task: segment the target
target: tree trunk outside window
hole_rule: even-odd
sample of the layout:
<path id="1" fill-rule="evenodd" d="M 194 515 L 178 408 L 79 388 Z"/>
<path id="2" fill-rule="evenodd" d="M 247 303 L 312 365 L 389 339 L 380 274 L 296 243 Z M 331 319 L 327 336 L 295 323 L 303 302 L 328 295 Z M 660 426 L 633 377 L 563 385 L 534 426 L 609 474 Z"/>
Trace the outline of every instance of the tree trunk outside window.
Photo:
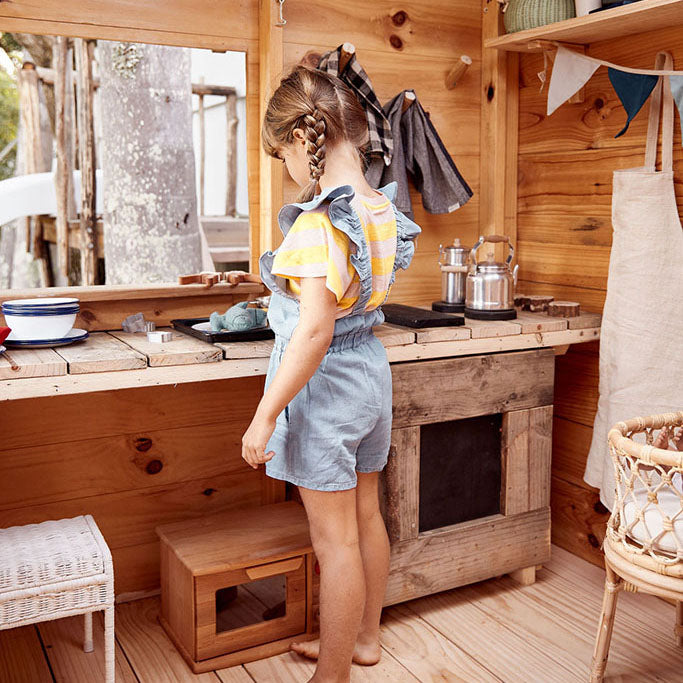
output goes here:
<path id="1" fill-rule="evenodd" d="M 104 211 L 104 253 L 107 284 L 132 284 L 176 281 L 179 274 L 201 270 L 201 255 L 197 206 L 192 128 L 190 51 L 184 48 L 114 42 L 99 40 L 97 58 L 99 71 L 102 124 L 100 160 L 102 171 Z"/>

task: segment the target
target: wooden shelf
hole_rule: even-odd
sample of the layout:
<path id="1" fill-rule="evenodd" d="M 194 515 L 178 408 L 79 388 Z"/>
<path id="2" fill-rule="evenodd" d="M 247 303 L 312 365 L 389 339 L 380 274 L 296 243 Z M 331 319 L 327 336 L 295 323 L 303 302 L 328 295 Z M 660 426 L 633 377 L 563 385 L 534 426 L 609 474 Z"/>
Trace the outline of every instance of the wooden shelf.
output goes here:
<path id="1" fill-rule="evenodd" d="M 539 48 L 535 45 L 536 41 L 557 41 L 570 44 L 583 45 L 664 28 L 683 25 L 683 0 L 641 0 L 640 2 L 603 11 L 586 16 L 558 22 L 540 27 L 503 35 L 485 42 L 485 47 L 501 50 L 526 52 Z"/>

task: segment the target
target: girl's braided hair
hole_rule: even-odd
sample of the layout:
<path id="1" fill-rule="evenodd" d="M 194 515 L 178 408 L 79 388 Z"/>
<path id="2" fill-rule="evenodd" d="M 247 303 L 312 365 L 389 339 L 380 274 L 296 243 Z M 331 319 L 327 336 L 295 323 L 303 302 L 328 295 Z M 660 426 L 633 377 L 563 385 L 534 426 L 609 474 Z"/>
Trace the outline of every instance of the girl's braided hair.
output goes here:
<path id="1" fill-rule="evenodd" d="M 298 202 L 305 202 L 315 196 L 319 180 L 325 169 L 326 148 L 345 140 L 351 143 L 359 151 L 359 163 L 363 163 L 363 152 L 368 142 L 369 133 L 364 109 L 351 89 L 340 79 L 323 71 L 299 64 L 284 78 L 269 100 L 262 126 L 262 144 L 267 154 L 276 157 L 280 148 L 294 142 L 293 130 L 299 128 L 304 132 L 310 171 L 310 183 L 304 187 L 297 198 Z"/>

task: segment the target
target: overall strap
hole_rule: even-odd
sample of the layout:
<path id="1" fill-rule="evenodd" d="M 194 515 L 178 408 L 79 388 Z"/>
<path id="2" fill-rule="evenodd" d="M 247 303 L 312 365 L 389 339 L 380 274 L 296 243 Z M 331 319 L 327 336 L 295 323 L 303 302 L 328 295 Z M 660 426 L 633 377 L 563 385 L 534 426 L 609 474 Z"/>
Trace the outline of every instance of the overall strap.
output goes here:
<path id="1" fill-rule="evenodd" d="M 662 110 L 662 171 L 673 171 L 673 97 L 671 92 L 669 76 L 660 76 L 651 99 L 649 112 L 645 159 L 645 168 L 650 171 L 655 171 L 659 131 L 660 115 L 660 106 Z M 671 54 L 667 52 L 659 52 L 656 57 L 655 70 L 673 70 L 673 59 Z"/>

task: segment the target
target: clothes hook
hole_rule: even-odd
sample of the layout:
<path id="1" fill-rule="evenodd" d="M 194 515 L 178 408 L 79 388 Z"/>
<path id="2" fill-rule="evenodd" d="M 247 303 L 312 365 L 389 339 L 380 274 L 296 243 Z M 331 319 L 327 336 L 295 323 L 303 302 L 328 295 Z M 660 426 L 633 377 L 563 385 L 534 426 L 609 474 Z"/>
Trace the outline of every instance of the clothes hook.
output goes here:
<path id="1" fill-rule="evenodd" d="M 416 93 L 412 90 L 406 90 L 404 95 L 404 99 L 402 105 L 402 114 L 406 111 L 416 99 Z"/>
<path id="2" fill-rule="evenodd" d="M 283 7 L 285 0 L 277 0 L 279 4 L 279 19 L 277 23 L 276 21 L 276 26 L 283 26 L 288 22 L 284 19 L 283 14 Z"/>
<path id="3" fill-rule="evenodd" d="M 472 64 L 472 59 L 467 55 L 462 55 L 456 65 L 448 73 L 445 80 L 446 89 L 453 89 L 457 83 L 464 75 L 468 69 Z"/>

